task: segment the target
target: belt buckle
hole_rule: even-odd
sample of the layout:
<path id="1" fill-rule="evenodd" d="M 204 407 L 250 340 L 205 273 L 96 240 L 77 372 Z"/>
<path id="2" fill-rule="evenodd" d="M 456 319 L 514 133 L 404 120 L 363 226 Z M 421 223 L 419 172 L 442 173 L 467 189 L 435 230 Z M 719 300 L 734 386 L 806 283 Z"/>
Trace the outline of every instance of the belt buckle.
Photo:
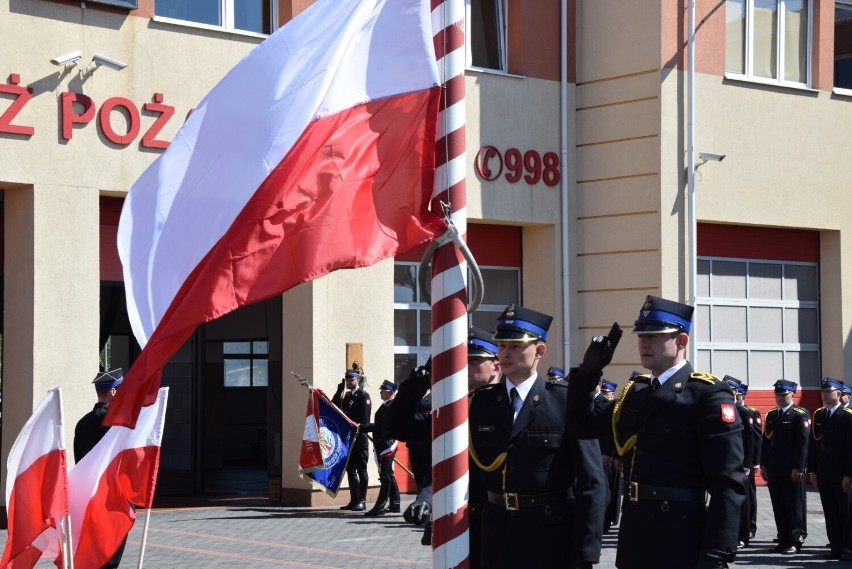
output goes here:
<path id="1" fill-rule="evenodd" d="M 634 482 L 630 482 L 629 487 L 629 498 L 631 502 L 638 502 L 639 498 L 639 487 L 638 483 Z"/>
<path id="2" fill-rule="evenodd" d="M 508 511 L 518 511 L 519 507 L 518 500 L 518 493 L 504 493 L 504 499 L 505 509 Z"/>

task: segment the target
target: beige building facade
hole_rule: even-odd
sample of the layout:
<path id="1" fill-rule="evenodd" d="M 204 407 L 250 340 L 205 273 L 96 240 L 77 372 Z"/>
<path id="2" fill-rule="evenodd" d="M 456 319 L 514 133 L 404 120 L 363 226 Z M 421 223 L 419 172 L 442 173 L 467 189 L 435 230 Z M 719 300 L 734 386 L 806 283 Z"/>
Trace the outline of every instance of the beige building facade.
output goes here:
<path id="1" fill-rule="evenodd" d="M 606 331 L 614 320 L 629 328 L 647 294 L 691 300 L 687 141 L 693 124 L 696 151 L 726 156 L 699 165 L 695 175 L 697 246 L 695 287 L 697 367 L 748 381 L 762 406 L 776 378 L 798 380 L 812 403 L 820 376 L 843 378 L 852 368 L 852 270 L 846 263 L 852 226 L 852 166 L 842 150 L 852 121 L 852 98 L 844 61 L 852 51 L 845 1 L 779 0 L 773 16 L 751 0 L 696 3 L 695 121 L 688 114 L 687 12 L 683 3 L 662 0 L 468 1 L 469 65 L 466 81 L 469 244 L 486 277 L 486 297 L 472 322 L 490 328 L 506 303 L 515 302 L 555 315 L 544 367 L 578 362 L 590 337 Z M 114 236 L 123 195 L 174 136 L 190 110 L 243 55 L 312 2 L 295 0 L 263 1 L 260 13 L 240 13 L 232 0 L 205 1 L 184 13 L 168 12 L 154 0 L 90 2 L 57 0 L 0 0 L 0 32 L 5 46 L 0 61 L 0 183 L 2 191 L 2 468 L 18 431 L 50 386 L 63 386 L 68 447 L 75 422 L 94 404 L 93 378 L 100 365 L 127 368 L 138 352 L 126 322 Z M 325 503 L 325 495 L 298 477 L 296 468 L 307 394 L 289 372 L 306 376 L 330 395 L 355 355 L 364 365 L 373 394 L 383 379 L 401 380 L 430 354 L 428 305 L 417 288 L 418 250 L 364 269 L 340 271 L 201 327 L 165 370 L 164 381 L 171 389 L 159 491 L 183 496 L 235 490 L 244 471 L 259 473 L 271 495 L 296 504 Z M 640 365 L 631 336 L 626 335 L 607 376 L 620 384 Z"/>

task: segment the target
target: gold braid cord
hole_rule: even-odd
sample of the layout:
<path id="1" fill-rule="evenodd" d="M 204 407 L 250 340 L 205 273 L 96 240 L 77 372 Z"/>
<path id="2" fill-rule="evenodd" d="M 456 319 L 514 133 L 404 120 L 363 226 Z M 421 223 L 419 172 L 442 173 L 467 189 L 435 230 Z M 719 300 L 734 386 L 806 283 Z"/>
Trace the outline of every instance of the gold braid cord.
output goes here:
<path id="1" fill-rule="evenodd" d="M 817 437 L 816 430 L 817 432 L 816 425 L 816 418 L 818 414 L 822 411 L 827 413 L 826 407 L 821 407 L 815 411 L 813 425 L 814 427 L 811 432 L 813 437 L 815 441 L 821 441 L 824 437 L 824 433 Z"/>
<path id="2" fill-rule="evenodd" d="M 774 434 L 774 430 L 769 430 L 765 428 L 763 433 L 765 437 L 767 440 L 771 440 Z M 765 424 L 769 423 L 769 417 L 774 411 L 777 415 L 777 411 L 778 410 L 774 409 L 768 412 L 766 418 L 767 420 L 763 423 Z"/>
<path id="3" fill-rule="evenodd" d="M 636 381 L 630 380 L 623 387 L 613 407 L 612 422 L 612 431 L 617 453 L 623 457 L 634 448 L 638 438 L 638 434 L 635 434 L 628 438 L 624 445 L 621 445 L 618 430 L 618 424 L 622 410 L 624 401 L 630 389 Z"/>
<path id="4" fill-rule="evenodd" d="M 505 451 L 499 454 L 491 464 L 486 466 L 480 460 L 474 448 L 472 438 L 472 433 L 470 430 L 470 422 L 469 425 L 469 453 L 476 466 L 483 471 L 490 473 L 499 468 L 505 461 L 507 457 L 507 452 Z M 474 394 L 472 392 L 468 399 L 469 403 L 469 412 L 472 405 Z"/>

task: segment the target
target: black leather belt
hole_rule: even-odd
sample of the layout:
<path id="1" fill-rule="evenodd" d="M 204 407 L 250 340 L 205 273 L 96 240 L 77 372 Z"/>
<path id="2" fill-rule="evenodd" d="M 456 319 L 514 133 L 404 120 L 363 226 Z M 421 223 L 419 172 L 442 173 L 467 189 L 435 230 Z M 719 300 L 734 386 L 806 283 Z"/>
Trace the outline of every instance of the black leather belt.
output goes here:
<path id="1" fill-rule="evenodd" d="M 705 492 L 702 490 L 668 487 L 660 487 L 652 486 L 631 482 L 628 487 L 628 494 L 630 501 L 635 502 L 649 500 L 681 502 L 696 502 L 704 500 Z"/>
<path id="2" fill-rule="evenodd" d="M 560 492 L 536 494 L 498 493 L 488 491 L 487 496 L 490 503 L 504 507 L 507 511 L 516 511 L 522 508 L 537 507 L 542 507 L 548 505 L 560 504 L 567 501 L 567 497 L 564 492 Z"/>

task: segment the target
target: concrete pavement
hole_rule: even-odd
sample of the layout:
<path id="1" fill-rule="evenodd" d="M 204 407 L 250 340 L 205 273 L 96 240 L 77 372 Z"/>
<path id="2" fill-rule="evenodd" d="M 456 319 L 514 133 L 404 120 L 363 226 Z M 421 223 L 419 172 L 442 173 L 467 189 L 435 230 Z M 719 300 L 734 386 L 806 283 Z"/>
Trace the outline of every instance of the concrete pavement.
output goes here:
<path id="1" fill-rule="evenodd" d="M 254 569 L 290 567 L 307 568 L 372 569 L 431 568 L 431 549 L 420 544 L 422 530 L 404 522 L 400 514 L 368 519 L 360 513 L 342 512 L 335 508 L 295 508 L 273 505 L 264 500 L 241 497 L 208 502 L 208 506 L 187 508 L 155 508 L 152 512 L 144 560 L 144 567 L 159 569 L 207 569 L 219 567 Z M 742 551 L 734 567 L 746 567 L 750 569 L 777 568 L 852 567 L 852 563 L 824 560 L 826 537 L 823 517 L 818 495 L 812 490 L 808 496 L 808 538 L 800 554 L 791 556 L 768 553 L 775 530 L 768 493 L 765 488 L 758 488 L 758 532 L 750 547 Z M 138 561 L 144 518 L 141 511 L 136 525 L 130 533 L 122 567 L 135 567 Z M 606 535 L 600 569 L 614 567 L 617 532 Z M 36 567 L 54 567 L 51 563 L 42 560 Z M 0 530 L 0 542 L 5 546 L 6 532 Z M 660 543 L 660 553 L 665 556 L 665 543 Z M 410 502 L 414 497 L 404 495 L 404 503 Z M 654 569 L 653 560 L 648 560 L 648 569 Z"/>

